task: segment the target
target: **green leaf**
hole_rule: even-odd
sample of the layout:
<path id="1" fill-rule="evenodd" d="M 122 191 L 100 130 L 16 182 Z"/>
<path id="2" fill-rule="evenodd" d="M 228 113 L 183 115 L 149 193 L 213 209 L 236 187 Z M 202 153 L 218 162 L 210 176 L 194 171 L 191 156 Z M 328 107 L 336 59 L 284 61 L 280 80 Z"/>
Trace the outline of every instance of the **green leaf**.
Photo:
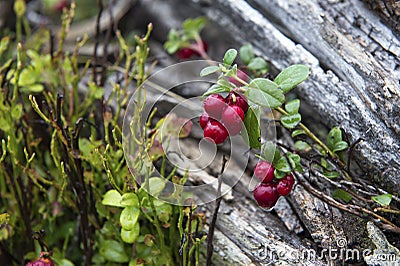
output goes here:
<path id="1" fill-rule="evenodd" d="M 389 206 L 391 202 L 392 198 L 392 195 L 390 194 L 384 194 L 380 195 L 371 197 L 372 200 L 376 202 L 382 206 Z"/>
<path id="2" fill-rule="evenodd" d="M 292 171 L 291 167 L 288 162 L 288 161 L 285 157 L 281 157 L 276 163 L 274 166 L 276 167 L 274 168 L 280 172 L 286 173 L 290 173 Z"/>
<path id="3" fill-rule="evenodd" d="M 121 201 L 122 197 L 120 193 L 116 190 L 110 190 L 106 192 L 102 201 L 102 204 L 105 205 L 119 207 L 124 207 L 121 205 Z"/>
<path id="4" fill-rule="evenodd" d="M 190 19 L 192 18 L 187 19 L 183 22 L 182 27 L 184 31 L 188 38 L 192 39 L 196 37 L 204 27 L 206 25 L 207 19 L 204 17 L 197 17 L 199 18 Z"/>
<path id="5" fill-rule="evenodd" d="M 280 120 L 282 124 L 285 128 L 291 129 L 296 127 L 301 121 L 301 115 L 298 113 L 295 114 L 285 115 L 282 116 Z"/>
<path id="6" fill-rule="evenodd" d="M 245 65 L 248 65 L 253 58 L 254 58 L 254 54 L 252 45 L 250 44 L 246 44 L 241 47 L 239 51 L 240 57 L 240 58 Z"/>
<path id="7" fill-rule="evenodd" d="M 126 193 L 122 195 L 121 202 L 121 206 L 126 207 L 134 207 L 139 208 L 139 201 L 137 195 L 134 193 Z"/>
<path id="8" fill-rule="evenodd" d="M 142 186 L 148 193 L 152 195 L 156 195 L 160 193 L 165 187 L 166 186 L 166 182 L 165 179 L 157 177 L 151 177 L 149 180 L 149 191 L 147 191 L 147 185 L 145 181 L 142 185 Z"/>
<path id="9" fill-rule="evenodd" d="M 272 141 L 267 141 L 262 145 L 261 150 L 261 155 L 262 159 L 271 163 L 272 163 L 276 160 L 275 159 L 279 157 L 279 151 L 276 147 L 276 143 L 275 145 Z"/>
<path id="10" fill-rule="evenodd" d="M 14 120 L 18 120 L 20 119 L 22 115 L 23 109 L 21 104 L 18 104 L 14 106 L 13 107 L 11 111 L 11 115 Z"/>
<path id="11" fill-rule="evenodd" d="M 202 77 L 212 74 L 218 71 L 219 71 L 219 67 L 217 66 L 208 66 L 201 70 L 200 75 Z"/>
<path id="12" fill-rule="evenodd" d="M 3 228 L 5 224 L 6 225 L 9 221 L 10 219 L 10 215 L 7 213 L 4 213 L 0 214 L 0 228 Z"/>
<path id="13" fill-rule="evenodd" d="M 257 58 L 253 58 L 248 65 L 248 68 L 251 70 L 256 70 L 254 71 L 260 70 L 264 70 L 268 68 L 267 63 L 264 59 L 260 57 L 255 57 Z"/>
<path id="14" fill-rule="evenodd" d="M 235 60 L 237 56 L 237 51 L 234 49 L 229 49 L 225 54 L 223 59 L 223 63 L 226 65 L 231 66 Z"/>
<path id="15" fill-rule="evenodd" d="M 10 37 L 6 36 L 8 37 L 3 37 L 0 42 L 0 56 L 8 49 L 9 45 Z"/>
<path id="16" fill-rule="evenodd" d="M 326 177 L 330 179 L 332 179 L 336 178 L 340 176 L 340 175 L 341 174 L 336 171 L 325 171 L 324 170 L 323 175 Z"/>
<path id="17" fill-rule="evenodd" d="M 352 199 L 352 195 L 345 191 L 341 189 L 335 189 L 332 193 L 332 197 L 335 199 L 340 199 L 346 202 L 347 203 L 351 201 Z"/>
<path id="18" fill-rule="evenodd" d="M 99 251 L 100 253 L 107 261 L 121 263 L 125 263 L 129 261 L 129 258 L 124 249 L 124 248 L 123 244 L 114 240 L 106 240 L 100 244 L 100 248 Z"/>
<path id="19" fill-rule="evenodd" d="M 213 94 L 217 94 L 225 92 L 229 92 L 230 90 L 229 88 L 223 87 L 217 84 L 215 84 L 209 88 L 202 96 L 205 97 Z"/>
<path id="20" fill-rule="evenodd" d="M 290 114 L 297 114 L 299 111 L 300 104 L 300 100 L 298 99 L 294 99 L 296 100 L 293 100 L 285 104 L 285 110 Z"/>
<path id="21" fill-rule="evenodd" d="M 43 91 L 44 90 L 44 86 L 41 84 L 31 84 L 33 85 L 26 86 L 21 88 L 21 92 L 26 93 L 38 93 Z"/>
<path id="22" fill-rule="evenodd" d="M 275 108 L 281 106 L 285 99 L 285 98 L 282 92 L 275 83 L 267 79 L 258 78 L 251 81 L 248 88 L 245 93 L 246 96 L 250 101 L 263 107 Z"/>
<path id="23" fill-rule="evenodd" d="M 246 129 L 247 130 L 242 130 L 242 135 L 243 139 L 251 148 L 258 149 L 261 147 L 260 139 L 259 118 L 260 115 L 259 108 L 249 107 L 248 111 L 247 111 L 243 122 Z"/>
<path id="24" fill-rule="evenodd" d="M 299 151 L 303 151 L 307 152 L 311 149 L 310 145 L 306 142 L 302 141 L 296 141 L 294 147 L 295 145 L 295 149 Z"/>
<path id="25" fill-rule="evenodd" d="M 335 143 L 334 148 L 332 150 L 334 153 L 345 150 L 349 147 L 348 146 L 347 142 L 343 141 L 338 141 L 340 142 Z"/>
<path id="26" fill-rule="evenodd" d="M 140 227 L 139 223 L 136 223 L 132 230 L 127 230 L 123 228 L 121 230 L 121 238 L 125 243 L 132 244 L 135 242 L 138 237 L 140 233 Z"/>
<path id="27" fill-rule="evenodd" d="M 296 129 L 298 130 L 294 130 L 291 135 L 293 138 L 297 136 L 306 134 L 306 133 L 305 131 L 301 129 Z"/>
<path id="28" fill-rule="evenodd" d="M 285 94 L 286 93 L 288 92 L 302 82 L 307 79 L 310 73 L 310 68 L 304 65 L 292 65 L 285 69 L 281 72 L 278 75 L 275 79 L 274 82 L 278 84 Z"/>
<path id="29" fill-rule="evenodd" d="M 132 229 L 136 223 L 137 223 L 140 212 L 138 208 L 134 207 L 125 207 L 121 213 L 120 217 L 120 221 L 122 228 L 124 228 L 126 230 L 132 230 Z"/>
<path id="30" fill-rule="evenodd" d="M 329 132 L 328 134 L 327 145 L 329 149 L 333 150 L 335 147 L 336 143 L 342 141 L 342 133 L 341 129 L 337 127 L 333 127 Z"/>
<path id="31" fill-rule="evenodd" d="M 218 79 L 217 84 L 218 85 L 222 87 L 223 87 L 229 91 L 230 91 L 230 90 L 232 86 L 230 82 L 224 79 Z"/>
<path id="32" fill-rule="evenodd" d="M 284 178 L 287 174 L 287 173 L 279 171 L 280 170 L 275 169 L 274 171 L 274 175 L 276 179 L 280 179 Z"/>

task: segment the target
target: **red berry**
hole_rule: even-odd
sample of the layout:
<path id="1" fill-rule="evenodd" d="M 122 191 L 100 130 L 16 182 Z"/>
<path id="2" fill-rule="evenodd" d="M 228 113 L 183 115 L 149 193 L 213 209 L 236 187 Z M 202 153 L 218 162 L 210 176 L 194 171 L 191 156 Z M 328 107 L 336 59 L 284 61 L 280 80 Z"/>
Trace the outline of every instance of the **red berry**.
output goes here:
<path id="1" fill-rule="evenodd" d="M 239 69 L 237 71 L 237 77 L 246 82 L 248 81 L 248 77 L 246 73 Z M 228 81 L 236 85 L 237 86 L 242 86 L 245 84 L 243 84 L 237 80 L 232 77 L 229 77 Z"/>
<path id="2" fill-rule="evenodd" d="M 210 142 L 212 142 L 216 144 L 220 144 L 224 142 L 228 136 L 228 133 L 224 126 L 219 122 L 217 121 L 211 121 L 205 126 L 204 131 L 204 137 Z"/>
<path id="3" fill-rule="evenodd" d="M 202 129 L 204 129 L 207 124 L 210 120 L 210 119 L 209 115 L 205 112 L 200 116 L 199 122 Z"/>
<path id="4" fill-rule="evenodd" d="M 232 91 L 232 92 L 229 93 L 225 100 L 228 105 L 234 105 L 238 106 L 242 109 L 244 113 L 246 113 L 248 109 L 248 105 L 247 101 L 245 97 L 239 94 Z"/>
<path id="5" fill-rule="evenodd" d="M 268 183 L 272 181 L 274 178 L 274 168 L 272 164 L 266 161 L 259 161 L 255 167 L 254 170 L 254 174 L 260 181 L 264 183 Z"/>
<path id="6" fill-rule="evenodd" d="M 227 105 L 226 104 L 224 99 L 221 95 L 217 94 L 212 94 L 205 99 L 204 103 L 204 107 L 205 111 L 209 114 L 210 117 L 215 119 L 218 120 L 220 119 L 223 111 Z"/>
<path id="7" fill-rule="evenodd" d="M 290 174 L 279 180 L 276 186 L 277 191 L 280 195 L 284 196 L 288 195 L 291 191 L 294 183 L 295 182 L 293 176 Z"/>
<path id="8" fill-rule="evenodd" d="M 192 49 L 185 47 L 186 48 L 182 48 L 177 51 L 176 54 L 180 59 L 187 59 L 194 55 L 194 51 Z"/>
<path id="9" fill-rule="evenodd" d="M 254 197 L 256 200 L 259 206 L 265 208 L 269 208 L 273 207 L 276 203 L 280 196 L 277 192 L 275 186 L 272 184 L 266 184 L 262 183 L 257 186 L 253 192 Z"/>
<path id="10" fill-rule="evenodd" d="M 242 109 L 238 106 L 233 105 L 235 106 L 230 106 L 226 107 L 222 114 L 221 122 L 224 124 L 228 131 L 231 136 L 237 135 L 241 130 L 242 128 L 242 124 L 244 117 L 244 113 Z"/>

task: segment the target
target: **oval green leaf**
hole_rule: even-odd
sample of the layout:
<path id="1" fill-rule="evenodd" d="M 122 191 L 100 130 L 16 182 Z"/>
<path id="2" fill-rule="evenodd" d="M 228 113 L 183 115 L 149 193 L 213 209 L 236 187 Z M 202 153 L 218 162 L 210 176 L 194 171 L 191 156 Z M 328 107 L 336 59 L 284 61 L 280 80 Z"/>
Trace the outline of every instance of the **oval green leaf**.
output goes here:
<path id="1" fill-rule="evenodd" d="M 217 66 L 209 66 L 201 70 L 200 75 L 202 77 L 212 74 L 218 71 L 219 71 L 219 67 Z"/>
<path id="2" fill-rule="evenodd" d="M 223 63 L 226 65 L 231 66 L 236 58 L 237 56 L 237 51 L 234 49 L 229 49 L 225 54 L 223 59 Z"/>
<path id="3" fill-rule="evenodd" d="M 129 258 L 124 249 L 124 248 L 123 244 L 114 240 L 107 240 L 103 242 L 102 242 L 100 246 L 99 252 L 107 261 L 121 263 L 125 263 L 129 261 Z"/>
<path id="4" fill-rule="evenodd" d="M 142 185 L 142 186 L 149 194 L 153 195 L 153 196 L 158 194 L 165 188 L 166 184 L 166 183 L 165 179 L 157 177 L 151 177 L 149 180 L 149 191 L 146 190 L 148 189 L 145 181 Z"/>
<path id="5" fill-rule="evenodd" d="M 246 113 L 245 117 L 243 122 L 246 130 L 242 130 L 242 137 L 243 139 L 251 148 L 258 149 L 261 147 L 260 138 L 259 119 L 260 111 L 255 109 L 257 108 L 250 107 Z"/>
<path id="6" fill-rule="evenodd" d="M 103 198 L 102 203 L 103 205 L 119 207 L 122 207 L 121 202 L 122 197 L 118 191 L 116 190 L 110 190 L 108 191 L 107 191 Z"/>
<path id="7" fill-rule="evenodd" d="M 121 212 L 120 219 L 121 226 L 126 230 L 132 230 L 135 225 L 137 222 L 140 212 L 138 208 L 134 207 L 125 207 L 123 211 Z"/>
<path id="8" fill-rule="evenodd" d="M 133 193 L 126 193 L 122 195 L 121 202 L 121 206 L 126 207 L 134 207 L 139 208 L 139 201 L 137 195 Z"/>
<path id="9" fill-rule="evenodd" d="M 259 70 L 263 70 L 268 68 L 267 63 L 264 59 L 260 57 L 255 57 L 257 58 L 254 58 L 249 62 L 248 67 L 251 70 L 255 70 L 255 71 Z"/>
<path id="10" fill-rule="evenodd" d="M 298 99 L 294 99 L 296 100 L 293 100 L 285 104 L 285 110 L 290 114 L 295 114 L 299 112 L 300 102 L 300 100 Z"/>
<path id="11" fill-rule="evenodd" d="M 249 86 L 245 93 L 246 96 L 250 101 L 263 107 L 275 108 L 281 106 L 285 99 L 285 98 L 282 92 L 278 87 L 278 85 L 267 79 L 260 78 L 252 80 Z"/>
<path id="12" fill-rule="evenodd" d="M 335 199 L 340 199 L 346 202 L 347 203 L 351 201 L 352 197 L 352 195 L 345 191 L 341 189 L 337 189 L 332 192 L 332 197 Z"/>
<path id="13" fill-rule="evenodd" d="M 140 233 L 140 227 L 139 223 L 136 223 L 132 230 L 125 230 L 123 227 L 121 230 L 121 238 L 125 243 L 132 244 L 135 242 L 138 237 Z"/>
<path id="14" fill-rule="evenodd" d="M 344 141 L 340 141 L 336 143 L 335 142 L 334 148 L 332 150 L 333 152 L 337 152 L 345 150 L 348 148 L 348 143 Z"/>
<path id="15" fill-rule="evenodd" d="M 301 121 L 301 115 L 298 113 L 295 114 L 285 115 L 282 116 L 280 122 L 281 120 L 282 125 L 286 128 L 291 129 L 295 128 Z"/>
<path id="16" fill-rule="evenodd" d="M 240 58 L 245 65 L 248 65 L 253 58 L 254 58 L 254 54 L 252 45 L 250 44 L 246 44 L 241 47 L 239 51 Z"/>
<path id="17" fill-rule="evenodd" d="M 307 79 L 310 73 L 310 69 L 308 66 L 297 64 L 298 65 L 293 65 L 288 67 L 278 74 L 279 75 L 275 78 L 274 82 L 278 84 L 285 94 L 286 93 L 288 92 L 302 82 Z"/>
<path id="18" fill-rule="evenodd" d="M 371 197 L 372 201 L 373 200 L 379 204 L 383 206 L 389 206 L 391 202 L 392 198 L 392 195 L 390 194 L 384 194 L 380 195 Z"/>

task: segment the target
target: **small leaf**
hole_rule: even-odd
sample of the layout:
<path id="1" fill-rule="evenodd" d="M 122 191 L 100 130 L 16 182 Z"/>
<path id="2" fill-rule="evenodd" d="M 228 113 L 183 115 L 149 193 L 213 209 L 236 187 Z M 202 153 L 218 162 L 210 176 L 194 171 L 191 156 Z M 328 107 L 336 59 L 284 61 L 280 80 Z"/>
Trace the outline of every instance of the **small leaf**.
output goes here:
<path id="1" fill-rule="evenodd" d="M 345 150 L 349 147 L 348 146 L 347 142 L 343 141 L 338 141 L 340 142 L 335 143 L 334 148 L 332 150 L 333 152 L 337 152 Z"/>
<path id="2" fill-rule="evenodd" d="M 254 57 L 254 54 L 252 45 L 250 44 L 246 44 L 241 47 L 239 51 L 240 57 L 240 58 L 243 62 L 247 66 Z"/>
<path id="3" fill-rule="evenodd" d="M 292 170 L 286 158 L 285 157 L 281 157 L 274 166 L 275 166 L 275 169 L 281 172 L 286 173 L 290 173 Z"/>
<path id="4" fill-rule="evenodd" d="M 279 171 L 280 170 L 275 169 L 274 171 L 274 175 L 276 179 L 280 179 L 284 178 L 287 174 L 287 173 Z"/>
<path id="5" fill-rule="evenodd" d="M 253 58 L 248 65 L 248 68 L 251 70 L 256 70 L 254 71 L 260 70 L 264 70 L 268 68 L 267 63 L 264 59 L 260 57 L 255 57 L 257 58 Z"/>
<path id="6" fill-rule="evenodd" d="M 215 84 L 209 88 L 202 96 L 205 97 L 213 94 L 217 94 L 225 92 L 229 92 L 230 90 L 229 88 L 223 87 L 217 84 Z"/>
<path id="7" fill-rule="evenodd" d="M 135 242 L 138 237 L 140 233 L 140 227 L 139 223 L 136 223 L 132 230 L 127 230 L 123 228 L 121 230 L 121 238 L 125 243 L 132 244 Z"/>
<path id="8" fill-rule="evenodd" d="M 291 129 L 296 127 L 301 121 L 301 115 L 298 113 L 295 114 L 285 115 L 282 116 L 280 120 L 282 124 L 285 128 Z"/>
<path id="9" fill-rule="evenodd" d="M 132 230 L 132 229 L 136 223 L 137 223 L 140 212 L 138 208 L 134 207 L 125 207 L 121 213 L 120 217 L 120 221 L 122 228 L 124 228 L 126 230 Z"/>
<path id="10" fill-rule="evenodd" d="M 122 197 L 118 191 L 116 190 L 110 190 L 106 192 L 102 201 L 102 204 L 105 205 L 118 207 L 122 207 L 121 202 Z"/>
<path id="11" fill-rule="evenodd" d="M 4 227 L 4 225 L 5 225 L 9 222 L 10 218 L 10 215 L 7 213 L 4 213 L 0 214 L 0 229 Z"/>
<path id="12" fill-rule="evenodd" d="M 121 263 L 125 263 L 129 261 L 129 257 L 128 256 L 125 252 L 123 244 L 114 240 L 106 240 L 100 244 L 100 248 L 99 251 L 100 253 L 107 261 Z"/>
<path id="13" fill-rule="evenodd" d="M 232 86 L 230 82 L 224 79 L 218 79 L 217 84 L 226 89 L 230 91 L 230 89 Z"/>
<path id="14" fill-rule="evenodd" d="M 14 120 L 18 120 L 20 119 L 22 115 L 23 109 L 21 104 L 18 104 L 14 106 L 11 111 L 11 115 Z"/>
<path id="15" fill-rule="evenodd" d="M 293 138 L 297 136 L 306 134 L 306 133 L 305 131 L 301 129 L 296 129 L 298 130 L 294 130 L 291 135 Z"/>
<path id="16" fill-rule="evenodd" d="M 341 141 L 342 141 L 342 133 L 341 129 L 337 127 L 333 127 L 328 134 L 327 145 L 332 151 L 335 147 L 335 144 Z"/>
<path id="17" fill-rule="evenodd" d="M 285 98 L 282 92 L 275 83 L 267 79 L 258 78 L 251 81 L 248 88 L 245 93 L 246 96 L 250 101 L 263 107 L 275 108 L 281 106 L 285 99 Z"/>
<path id="18" fill-rule="evenodd" d="M 249 107 L 248 111 L 247 111 L 243 122 L 246 129 L 247 130 L 242 130 L 242 135 L 243 139 L 251 148 L 258 149 L 261 147 L 260 139 L 259 118 L 259 112 L 258 108 L 250 107 Z"/>
<path id="19" fill-rule="evenodd" d="M 126 193 L 122 195 L 121 202 L 121 206 L 126 207 L 134 207 L 139 208 L 139 201 L 137 195 L 134 193 L 133 193 L 129 192 L 131 193 Z"/>
<path id="20" fill-rule="evenodd" d="M 336 178 L 340 176 L 340 175 L 341 174 L 336 171 L 325 171 L 324 170 L 323 175 L 326 177 L 330 179 L 332 179 Z"/>
<path id="21" fill-rule="evenodd" d="M 274 82 L 278 84 L 285 94 L 286 93 L 288 92 L 302 82 L 307 79 L 310 73 L 310 68 L 304 65 L 292 65 L 285 69 L 281 72 L 278 75 L 275 79 Z"/>
<path id="22" fill-rule="evenodd" d="M 373 200 L 379 204 L 383 206 L 389 206 L 391 202 L 392 198 L 392 195 L 390 194 L 384 194 L 380 195 L 371 197 L 372 201 Z"/>
<path id="23" fill-rule="evenodd" d="M 195 38 L 200 32 L 204 27 L 206 25 L 207 19 L 204 17 L 197 17 L 199 18 L 190 19 L 192 18 L 187 19 L 183 22 L 182 27 L 186 34 L 188 38 Z"/>
<path id="24" fill-rule="evenodd" d="M 351 201 L 352 199 L 352 195 L 345 191 L 341 189 L 335 189 L 332 193 L 332 197 L 335 199 L 340 199 L 346 202 L 347 203 Z"/>
<path id="25" fill-rule="evenodd" d="M 209 66 L 201 70 L 200 75 L 202 77 L 212 74 L 218 71 L 219 71 L 219 67 L 217 66 Z"/>
<path id="26" fill-rule="evenodd" d="M 158 177 L 151 177 L 149 180 L 149 191 L 147 191 L 147 185 L 145 181 L 142 185 L 142 186 L 149 194 L 153 195 L 153 196 L 158 194 L 165 188 L 166 184 L 166 183 L 165 179 Z"/>
<path id="27" fill-rule="evenodd" d="M 231 66 L 235 60 L 237 56 L 237 51 L 234 49 L 229 49 L 225 54 L 223 59 L 223 63 L 226 65 Z"/>
<path id="28" fill-rule="evenodd" d="M 10 37 L 6 36 L 8 37 L 3 37 L 0 42 L 0 56 L 8 49 L 9 45 Z"/>
<path id="29" fill-rule="evenodd" d="M 285 109 L 289 114 L 295 114 L 299 112 L 300 102 L 300 100 L 298 99 L 296 99 L 291 101 L 287 103 L 286 102 Z"/>
<path id="30" fill-rule="evenodd" d="M 310 145 L 306 142 L 302 141 L 296 141 L 294 146 L 296 150 L 301 151 L 307 152 L 311 149 Z"/>
<path id="31" fill-rule="evenodd" d="M 273 163 L 277 157 L 279 156 L 279 151 L 276 147 L 276 143 L 275 145 L 272 141 L 267 141 L 262 145 L 261 150 L 261 155 L 262 159 L 271 163 Z M 277 154 L 278 152 L 278 155 Z"/>

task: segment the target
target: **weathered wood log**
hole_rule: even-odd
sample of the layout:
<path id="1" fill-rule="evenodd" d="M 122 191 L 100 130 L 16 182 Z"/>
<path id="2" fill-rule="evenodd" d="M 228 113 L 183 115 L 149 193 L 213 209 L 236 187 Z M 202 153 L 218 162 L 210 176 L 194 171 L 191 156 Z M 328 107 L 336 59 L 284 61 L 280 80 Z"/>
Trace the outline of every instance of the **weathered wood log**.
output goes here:
<path id="1" fill-rule="evenodd" d="M 355 155 L 362 168 L 381 184 L 386 186 L 393 192 L 398 192 L 400 184 L 400 137 L 400 107 L 399 68 L 400 42 L 387 26 L 381 22 L 375 14 L 356 1 L 296 1 L 266 1 L 260 0 L 251 2 L 260 10 L 255 9 L 244 0 L 218 0 L 210 2 L 203 1 L 202 7 L 208 17 L 221 25 L 240 43 L 251 42 L 258 52 L 269 60 L 272 66 L 279 70 L 296 63 L 308 64 L 312 69 L 311 77 L 295 91 L 322 116 L 329 126 L 339 125 L 345 132 L 351 143 L 363 139 L 356 147 Z"/>

